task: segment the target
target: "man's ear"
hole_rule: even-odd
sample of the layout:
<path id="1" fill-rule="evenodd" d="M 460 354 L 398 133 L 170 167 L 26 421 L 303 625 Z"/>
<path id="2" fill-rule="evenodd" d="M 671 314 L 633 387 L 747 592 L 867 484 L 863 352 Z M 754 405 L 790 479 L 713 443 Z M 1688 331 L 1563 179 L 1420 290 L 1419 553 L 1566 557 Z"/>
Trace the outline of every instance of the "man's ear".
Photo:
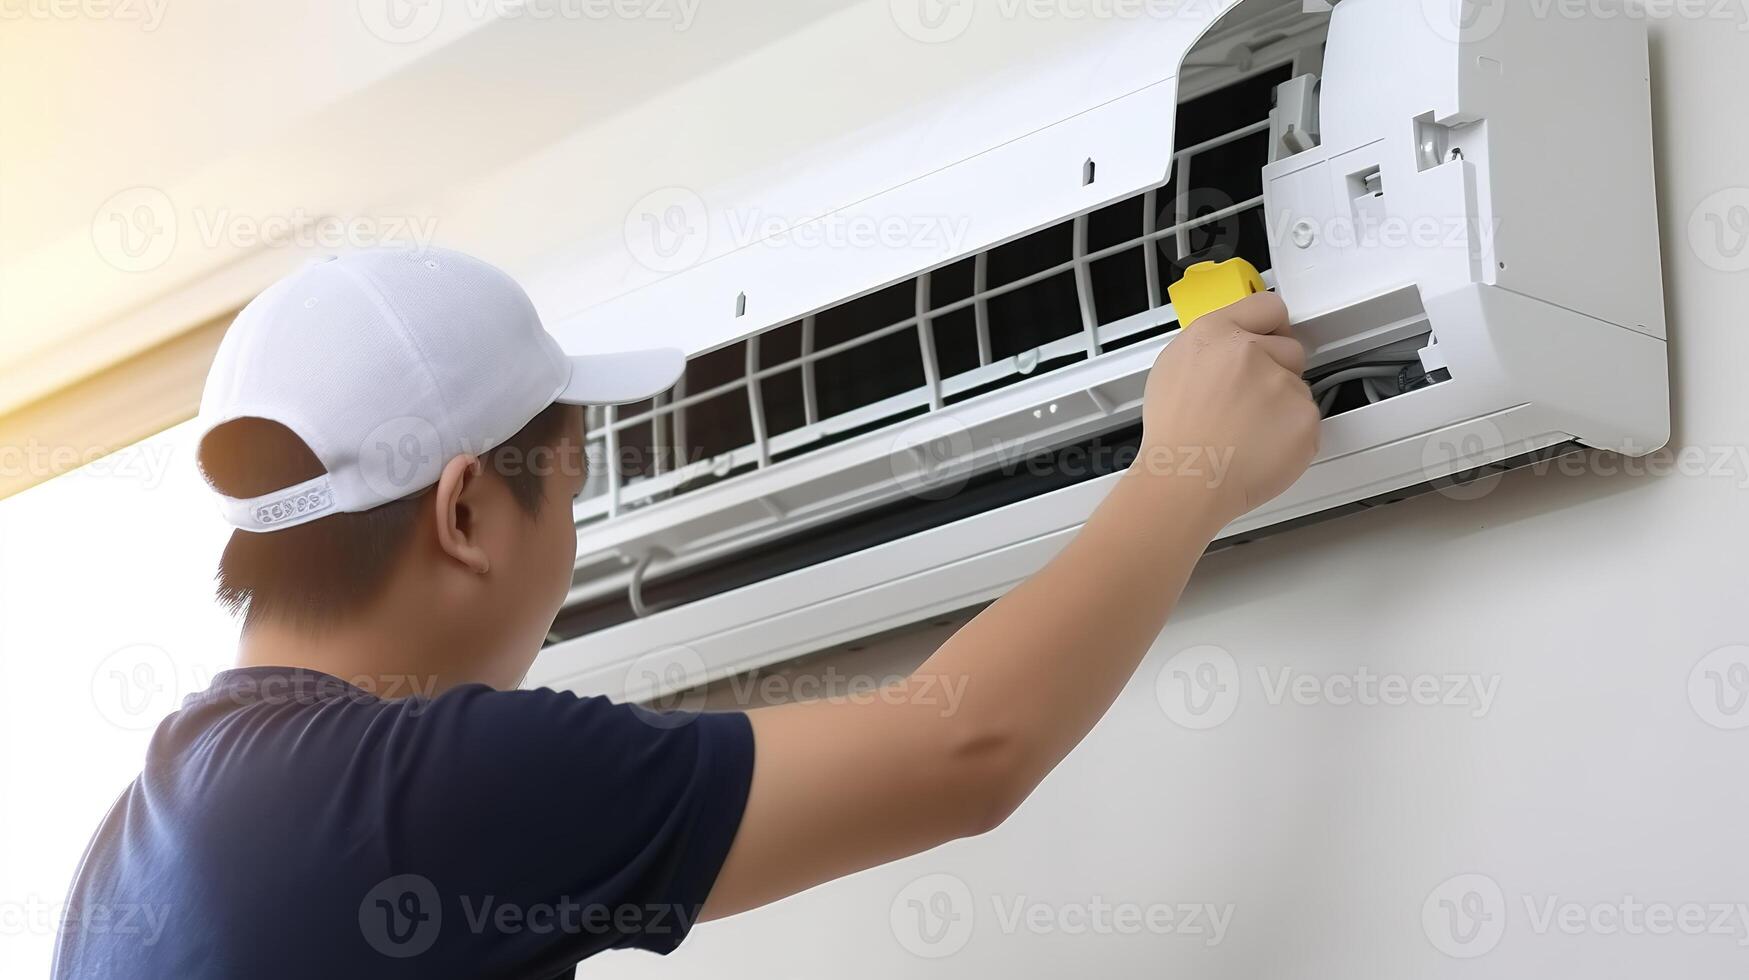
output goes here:
<path id="1" fill-rule="evenodd" d="M 483 473 L 483 466 L 478 456 L 460 455 L 451 459 L 443 469 L 434 493 L 435 523 L 439 545 L 444 552 L 477 574 L 490 572 L 490 558 L 477 537 L 479 529 L 469 502 L 472 492 Z"/>

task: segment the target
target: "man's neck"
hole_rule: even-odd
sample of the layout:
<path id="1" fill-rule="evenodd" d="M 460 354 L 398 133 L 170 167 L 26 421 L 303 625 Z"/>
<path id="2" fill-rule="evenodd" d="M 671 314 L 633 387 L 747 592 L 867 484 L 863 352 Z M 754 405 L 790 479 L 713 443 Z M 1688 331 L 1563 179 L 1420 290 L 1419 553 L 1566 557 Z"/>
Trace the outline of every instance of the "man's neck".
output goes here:
<path id="1" fill-rule="evenodd" d="M 394 627 L 366 619 L 312 627 L 282 622 L 259 622 L 248 625 L 240 639 L 237 663 L 241 667 L 275 666 L 301 668 L 326 673 L 381 697 L 433 696 L 456 686 L 472 683 L 502 686 L 502 678 L 493 678 L 483 664 L 460 662 L 447 651 L 453 649 L 454 637 L 447 644 L 427 635 L 428 630 L 416 625 Z"/>

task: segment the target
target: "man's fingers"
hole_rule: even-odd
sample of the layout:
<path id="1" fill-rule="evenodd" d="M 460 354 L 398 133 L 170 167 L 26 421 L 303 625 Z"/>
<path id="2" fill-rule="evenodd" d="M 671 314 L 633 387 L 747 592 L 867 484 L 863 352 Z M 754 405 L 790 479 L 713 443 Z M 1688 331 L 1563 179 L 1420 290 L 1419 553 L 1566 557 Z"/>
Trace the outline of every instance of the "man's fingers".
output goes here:
<path id="1" fill-rule="evenodd" d="M 1291 336 L 1269 335 L 1254 338 L 1253 342 L 1264 350 L 1277 363 L 1296 376 L 1303 375 L 1306 367 L 1307 355 L 1303 345 Z"/>
<path id="2" fill-rule="evenodd" d="M 1291 336 L 1287 310 L 1284 302 L 1274 293 L 1265 292 L 1250 296 L 1209 315 L 1211 317 L 1220 317 L 1248 332 L 1256 334 Z"/>

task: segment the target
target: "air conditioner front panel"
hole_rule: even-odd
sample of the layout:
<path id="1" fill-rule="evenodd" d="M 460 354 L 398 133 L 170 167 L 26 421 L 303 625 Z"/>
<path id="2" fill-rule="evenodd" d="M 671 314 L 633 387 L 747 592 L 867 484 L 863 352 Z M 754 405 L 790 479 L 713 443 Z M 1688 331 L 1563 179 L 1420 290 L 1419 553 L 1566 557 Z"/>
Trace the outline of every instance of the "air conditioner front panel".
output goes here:
<path id="1" fill-rule="evenodd" d="M 1236 8 L 1229 19 L 1271 27 L 1298 10 L 1298 0 L 1212 0 L 1179 5 L 1168 15 L 1119 18 L 1092 41 L 1029 71 L 949 95 L 870 136 L 868 146 L 846 146 L 800 173 L 768 174 L 755 189 L 703 195 L 681 188 L 649 205 L 664 212 L 629 218 L 656 228 L 673 219 L 709 230 L 698 237 L 701 254 L 675 255 L 674 274 L 548 325 L 563 342 L 580 348 L 635 325 L 641 341 L 699 354 L 1020 236 L 1062 219 L 1142 192 L 1163 182 L 1173 164 L 1175 118 L 1184 57 Z M 1292 61 L 1295 40 L 1288 37 L 1243 53 L 1259 65 Z M 783 230 L 759 237 L 761 215 L 796 216 L 799 210 L 814 217 L 785 221 Z M 920 56 L 950 56 L 952 44 Z"/>

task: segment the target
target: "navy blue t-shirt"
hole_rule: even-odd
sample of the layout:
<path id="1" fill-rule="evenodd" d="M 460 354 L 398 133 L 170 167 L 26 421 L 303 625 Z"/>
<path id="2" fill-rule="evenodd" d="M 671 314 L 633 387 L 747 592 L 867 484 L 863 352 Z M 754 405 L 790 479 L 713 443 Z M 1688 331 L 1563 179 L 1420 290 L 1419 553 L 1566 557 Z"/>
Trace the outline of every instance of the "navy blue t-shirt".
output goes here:
<path id="1" fill-rule="evenodd" d="M 54 977 L 193 980 L 197 978 L 438 977 L 566 978 L 583 958 L 608 948 L 635 947 L 666 953 L 686 936 L 717 876 L 743 815 L 755 753 L 745 714 L 670 715 L 549 690 L 503 692 L 469 685 L 433 697 L 385 701 L 327 674 L 282 668 L 228 670 L 164 721 L 153 737 L 144 769 L 108 813 L 78 870 L 59 938 Z"/>

